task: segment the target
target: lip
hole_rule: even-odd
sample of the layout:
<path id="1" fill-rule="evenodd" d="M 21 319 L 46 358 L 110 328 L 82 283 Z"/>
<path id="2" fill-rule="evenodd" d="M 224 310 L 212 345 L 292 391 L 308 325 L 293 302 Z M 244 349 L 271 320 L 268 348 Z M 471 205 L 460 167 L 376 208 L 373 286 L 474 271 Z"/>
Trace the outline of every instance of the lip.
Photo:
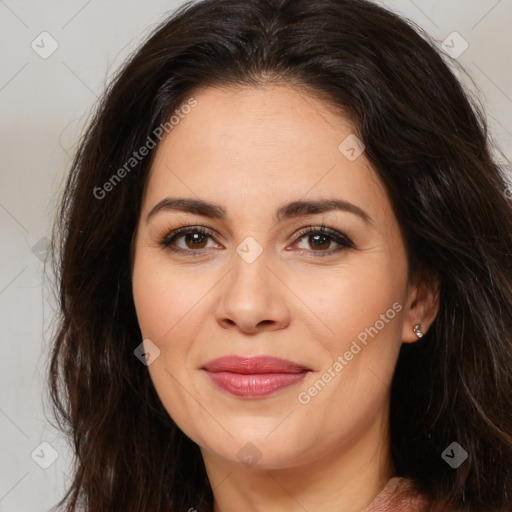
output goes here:
<path id="1" fill-rule="evenodd" d="M 310 369 L 297 363 L 276 357 L 262 356 L 247 357 L 241 356 L 225 356 L 208 362 L 201 369 L 205 371 L 213 383 L 219 388 L 235 396 L 248 398 L 265 396 L 297 383 L 303 379 Z"/>

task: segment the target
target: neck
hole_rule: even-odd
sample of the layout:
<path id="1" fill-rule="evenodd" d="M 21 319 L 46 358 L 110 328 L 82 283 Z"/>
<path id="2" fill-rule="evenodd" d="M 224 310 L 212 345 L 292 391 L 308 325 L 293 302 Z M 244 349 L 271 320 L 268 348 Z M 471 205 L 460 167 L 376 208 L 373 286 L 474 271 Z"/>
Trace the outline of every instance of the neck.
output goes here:
<path id="1" fill-rule="evenodd" d="M 271 469 L 256 466 L 249 468 L 221 459 L 211 452 L 202 449 L 206 469 L 212 486 L 214 498 L 214 512 L 238 512 L 242 510 L 249 512 L 275 512 L 285 510 L 289 512 L 302 512 L 306 511 L 323 512 L 335 510 L 341 512 L 363 512 L 394 474 L 389 447 L 388 418 L 385 414 L 379 415 L 367 431 L 330 451 L 304 463 L 285 468 Z"/>

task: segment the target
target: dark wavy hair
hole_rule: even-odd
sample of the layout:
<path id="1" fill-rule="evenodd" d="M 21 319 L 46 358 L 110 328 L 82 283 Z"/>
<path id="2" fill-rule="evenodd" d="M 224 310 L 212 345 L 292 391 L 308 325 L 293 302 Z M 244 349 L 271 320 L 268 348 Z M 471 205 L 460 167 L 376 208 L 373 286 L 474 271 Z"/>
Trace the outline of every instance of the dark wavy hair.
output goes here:
<path id="1" fill-rule="evenodd" d="M 90 121 L 75 155 L 55 223 L 52 255 L 59 288 L 60 314 L 56 320 L 49 366 L 49 394 L 57 424 L 72 440 L 75 463 L 69 491 L 57 506 L 72 511 L 186 512 L 192 506 L 200 511 L 212 511 L 213 495 L 198 446 L 177 427 L 159 400 L 146 368 L 133 354 L 142 339 L 135 312 L 131 283 L 132 238 L 140 214 L 142 195 L 155 148 L 101 198 L 95 192 L 111 178 L 188 97 L 208 86 L 251 86 L 284 83 L 315 95 L 351 120 L 366 148 L 365 154 L 383 181 L 405 240 L 410 271 L 420 271 L 439 283 L 439 312 L 423 340 L 402 346 L 392 384 L 390 420 L 392 457 L 396 475 L 413 478 L 431 499 L 466 512 L 512 510 L 512 207 L 503 170 L 493 161 L 483 108 L 465 91 L 435 44 L 418 26 L 367 0 L 206 0 L 182 5 L 152 33 L 112 80 Z M 468 460 L 453 470 L 440 454 L 455 440 L 468 452 Z"/>

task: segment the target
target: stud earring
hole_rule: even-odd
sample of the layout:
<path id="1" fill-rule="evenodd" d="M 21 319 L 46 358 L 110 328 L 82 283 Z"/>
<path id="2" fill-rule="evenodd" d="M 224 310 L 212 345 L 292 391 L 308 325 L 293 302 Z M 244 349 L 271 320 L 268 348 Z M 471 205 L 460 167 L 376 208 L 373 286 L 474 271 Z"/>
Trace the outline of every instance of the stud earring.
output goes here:
<path id="1" fill-rule="evenodd" d="M 424 336 L 424 334 L 421 330 L 421 324 L 416 324 L 413 329 L 414 332 L 418 338 L 420 338 Z"/>

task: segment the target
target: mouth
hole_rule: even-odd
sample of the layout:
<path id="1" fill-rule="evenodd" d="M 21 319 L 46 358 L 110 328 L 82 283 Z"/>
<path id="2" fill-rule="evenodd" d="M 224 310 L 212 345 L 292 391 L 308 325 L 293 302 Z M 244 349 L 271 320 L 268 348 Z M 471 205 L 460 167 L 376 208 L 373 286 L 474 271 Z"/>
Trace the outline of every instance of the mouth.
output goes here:
<path id="1" fill-rule="evenodd" d="M 311 369 L 291 361 L 279 358 L 263 356 L 248 357 L 238 356 L 227 356 L 210 361 L 200 369 L 205 371 L 212 383 L 218 388 L 235 396 L 247 398 L 254 398 L 266 396 L 279 390 L 296 384 L 302 380 Z"/>

